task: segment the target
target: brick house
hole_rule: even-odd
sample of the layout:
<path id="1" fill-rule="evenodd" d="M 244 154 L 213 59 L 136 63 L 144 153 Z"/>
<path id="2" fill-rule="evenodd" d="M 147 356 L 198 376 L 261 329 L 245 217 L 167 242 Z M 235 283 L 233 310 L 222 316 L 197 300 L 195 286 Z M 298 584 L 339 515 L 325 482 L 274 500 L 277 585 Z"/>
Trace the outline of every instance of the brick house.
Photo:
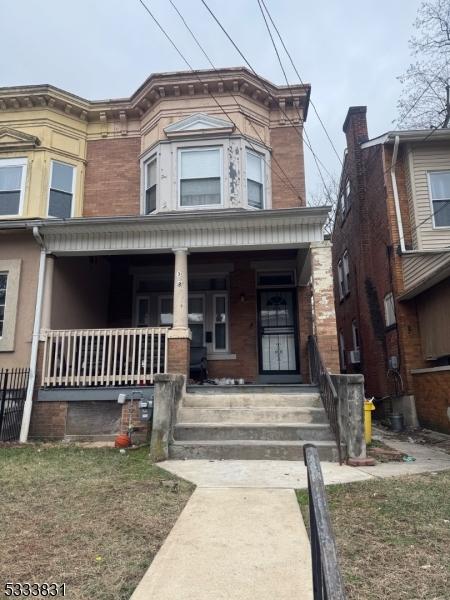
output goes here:
<path id="1" fill-rule="evenodd" d="M 450 432 L 450 324 L 449 317 L 450 295 L 450 207 L 450 130 L 392 131 L 369 140 L 366 117 L 366 107 L 350 107 L 343 128 L 347 141 L 336 221 L 333 233 L 333 270 L 341 372 L 364 374 L 367 396 L 392 399 L 392 409 L 402 411 L 407 423 L 414 424 L 416 408 L 420 424 L 446 432 Z"/>
<path id="2" fill-rule="evenodd" d="M 18 322 L 31 306 L 39 341 L 31 435 L 53 437 L 83 435 L 80 424 L 90 420 L 100 433 L 111 433 L 120 417 L 115 401 L 122 386 L 141 389 L 152 385 L 155 373 L 175 372 L 190 377 L 192 352 L 201 355 L 210 379 L 231 378 L 249 384 L 305 384 L 309 383 L 308 338 L 314 331 L 324 362 L 331 371 L 339 369 L 331 271 L 331 247 L 321 233 L 329 209 L 306 207 L 302 130 L 307 115 L 310 87 L 305 84 L 287 88 L 276 86 L 242 68 L 212 71 L 154 74 L 128 99 L 89 101 L 49 86 L 29 86 L 0 89 L 0 175 L 13 165 L 19 184 L 8 192 L 20 195 L 20 204 L 1 209 L 0 242 L 8 252 L 8 261 L 0 269 L 8 280 L 5 311 Z M 32 358 L 33 318 L 27 318 L 25 330 L 17 330 L 6 354 L 0 352 L 0 369 Z M 26 295 L 23 279 L 12 277 L 14 264 L 32 273 Z M 19 302 L 11 302 L 13 279 L 17 284 Z M 29 136 L 27 148 L 18 147 L 22 136 Z M 86 417 L 89 402 L 100 408 Z M 25 241 L 30 247 L 32 256 L 24 256 Z M 11 138 L 17 144 L 11 156 Z"/>

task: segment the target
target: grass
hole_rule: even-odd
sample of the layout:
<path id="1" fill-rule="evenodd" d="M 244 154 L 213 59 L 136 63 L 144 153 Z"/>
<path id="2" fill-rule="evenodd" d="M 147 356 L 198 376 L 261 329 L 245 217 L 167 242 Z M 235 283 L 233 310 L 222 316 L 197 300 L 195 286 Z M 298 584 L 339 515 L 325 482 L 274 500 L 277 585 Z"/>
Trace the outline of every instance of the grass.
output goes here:
<path id="1" fill-rule="evenodd" d="M 449 596 L 450 560 L 450 471 L 437 474 L 429 474 L 356 483 L 347 485 L 326 487 L 327 495 L 343 575 L 349 600 L 447 600 Z M 306 522 L 308 522 L 308 507 L 307 492 L 301 490 L 296 493 Z"/>
<path id="2" fill-rule="evenodd" d="M 66 597 L 72 600 L 115 600 L 128 599 L 172 527 L 193 489 L 190 484 L 176 479 L 149 462 L 147 448 L 121 454 L 116 450 L 41 445 L 22 448 L 0 448 L 0 598 L 6 582 L 49 582 L 66 583 Z"/>

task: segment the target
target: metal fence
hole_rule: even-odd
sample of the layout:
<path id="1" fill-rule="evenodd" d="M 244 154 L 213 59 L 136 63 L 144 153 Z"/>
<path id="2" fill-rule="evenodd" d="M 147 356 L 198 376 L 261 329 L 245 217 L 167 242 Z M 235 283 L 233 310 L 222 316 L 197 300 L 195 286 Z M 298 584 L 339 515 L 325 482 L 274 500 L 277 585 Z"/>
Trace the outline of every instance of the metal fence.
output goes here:
<path id="1" fill-rule="evenodd" d="M 318 451 L 314 445 L 307 443 L 304 447 L 304 461 L 307 468 L 308 480 L 311 549 L 313 584 L 313 600 L 346 600 L 345 589 L 339 566 L 335 541 L 331 526 L 331 523 Z"/>
<path id="2" fill-rule="evenodd" d="M 19 368 L 7 370 L 0 370 L 0 442 L 19 440 L 23 412 L 26 396 L 29 374 L 29 369 Z"/>
<path id="3" fill-rule="evenodd" d="M 343 460 L 338 409 L 339 411 L 339 403 L 338 396 L 330 375 L 324 364 L 318 348 L 317 341 L 314 336 L 309 336 L 308 343 L 310 372 L 311 382 L 318 385 L 321 398 L 330 423 L 330 427 L 334 435 L 340 464 L 342 464 Z"/>

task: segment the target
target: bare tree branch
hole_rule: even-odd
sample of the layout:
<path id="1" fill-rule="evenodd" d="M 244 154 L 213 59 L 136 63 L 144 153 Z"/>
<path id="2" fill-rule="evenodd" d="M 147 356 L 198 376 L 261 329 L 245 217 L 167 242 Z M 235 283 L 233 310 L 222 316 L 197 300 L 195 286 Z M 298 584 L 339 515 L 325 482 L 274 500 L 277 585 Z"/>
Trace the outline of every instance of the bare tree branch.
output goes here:
<path id="1" fill-rule="evenodd" d="M 331 206 L 331 209 L 329 213 L 328 218 L 324 226 L 324 234 L 331 236 L 333 229 L 336 212 L 339 189 L 339 181 L 335 174 L 327 177 L 325 181 L 318 184 L 316 190 L 309 195 L 308 205 L 314 207 L 327 206 Z"/>

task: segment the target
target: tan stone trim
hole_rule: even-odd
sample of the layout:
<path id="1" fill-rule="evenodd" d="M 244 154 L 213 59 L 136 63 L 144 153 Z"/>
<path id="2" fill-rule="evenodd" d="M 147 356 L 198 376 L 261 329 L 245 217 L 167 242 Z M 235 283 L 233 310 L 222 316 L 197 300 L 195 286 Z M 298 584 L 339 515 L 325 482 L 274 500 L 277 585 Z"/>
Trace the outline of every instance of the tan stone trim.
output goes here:
<path id="1" fill-rule="evenodd" d="M 187 339 L 191 340 L 192 338 L 192 334 L 190 329 L 188 328 L 173 328 L 168 331 L 167 335 L 168 339 Z"/>

